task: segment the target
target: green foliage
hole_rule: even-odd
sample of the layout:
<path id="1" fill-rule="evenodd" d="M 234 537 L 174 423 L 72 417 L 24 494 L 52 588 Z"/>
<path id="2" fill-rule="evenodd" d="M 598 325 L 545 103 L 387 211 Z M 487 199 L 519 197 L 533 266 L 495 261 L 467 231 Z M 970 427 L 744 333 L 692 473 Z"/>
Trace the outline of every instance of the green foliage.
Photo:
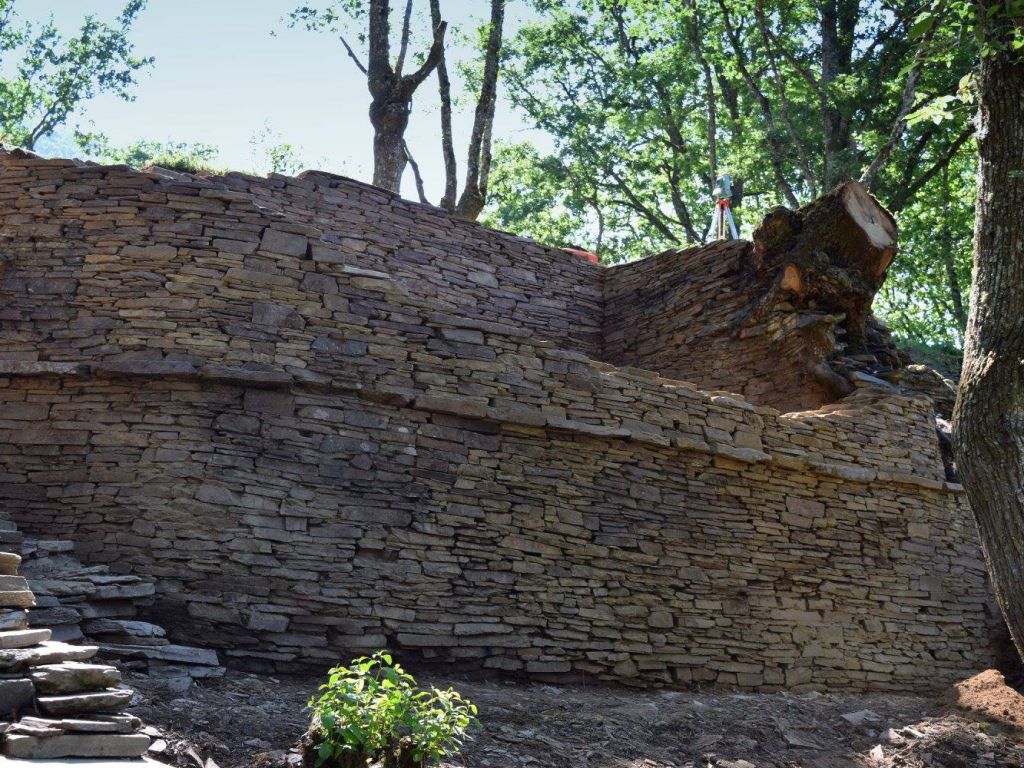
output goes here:
<path id="1" fill-rule="evenodd" d="M 269 123 L 265 123 L 261 129 L 252 135 L 249 141 L 255 168 L 269 172 L 290 175 L 294 175 L 301 171 L 303 166 L 297 150 L 292 144 L 284 141 L 282 136 L 271 129 Z"/>
<path id="2" fill-rule="evenodd" d="M 475 722 L 476 707 L 454 690 L 418 689 L 415 679 L 394 662 L 388 653 L 381 651 L 372 656 L 355 659 L 349 667 L 339 666 L 330 670 L 327 682 L 320 687 L 321 695 L 312 699 L 315 764 L 319 766 L 364 766 L 370 761 L 383 760 L 385 764 L 417 768 L 457 753 L 466 739 L 469 726 Z"/>
<path id="3" fill-rule="evenodd" d="M 891 271 L 893 290 L 882 305 L 898 334 L 952 342 L 960 338 L 958 320 L 952 320 L 953 285 L 965 292 L 970 199 L 971 116 L 969 72 L 978 53 L 972 36 L 959 35 L 946 7 L 921 20 L 921 0 L 851 0 L 829 5 L 802 0 L 689 0 L 672 4 L 646 0 L 532 0 L 540 19 L 523 27 L 508 46 L 506 76 L 510 99 L 535 125 L 555 138 L 551 157 L 505 147 L 498 151 L 492 171 L 491 201 L 484 214 L 487 222 L 555 244 L 583 245 L 610 263 L 704 240 L 713 207 L 710 191 L 716 176 L 728 171 L 734 179 L 733 211 L 745 236 L 773 205 L 801 206 L 840 182 L 873 171 L 865 183 L 901 221 L 901 253 Z M 939 174 L 947 165 L 958 165 L 949 175 L 950 205 L 936 199 Z M 839 7 L 830 51 L 822 38 L 825 12 Z M 953 257 L 955 281 L 948 280 L 947 256 Z M 931 293 L 918 296 L 918 283 Z"/>
<path id="4" fill-rule="evenodd" d="M 125 147 L 113 147 L 106 136 L 96 133 L 92 134 L 78 132 L 75 139 L 88 157 L 101 162 L 128 165 L 137 168 L 141 168 L 154 165 L 178 171 L 193 173 L 216 173 L 220 170 L 212 165 L 219 152 L 215 146 L 202 143 L 139 140 Z"/>
<path id="5" fill-rule="evenodd" d="M 125 100 L 132 100 L 131 90 L 138 72 L 152 63 L 152 58 L 137 58 L 128 36 L 132 25 L 145 6 L 145 0 L 129 0 L 113 24 L 102 22 L 92 15 L 86 15 L 76 35 L 64 38 L 51 18 L 41 25 L 18 21 L 15 12 L 15 0 L 0 0 L 0 52 L 5 64 L 5 75 L 0 78 L 0 140 L 32 149 L 38 141 L 66 123 L 84 102 L 102 93 L 112 93 Z"/>

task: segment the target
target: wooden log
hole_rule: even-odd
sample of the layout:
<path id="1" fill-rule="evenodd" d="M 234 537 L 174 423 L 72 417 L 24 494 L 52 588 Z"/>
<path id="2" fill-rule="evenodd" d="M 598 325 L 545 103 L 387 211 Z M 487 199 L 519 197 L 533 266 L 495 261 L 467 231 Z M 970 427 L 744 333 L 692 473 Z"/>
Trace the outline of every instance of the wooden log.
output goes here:
<path id="1" fill-rule="evenodd" d="M 891 214 L 857 182 L 850 181 L 840 186 L 797 211 L 777 209 L 769 213 L 755 233 L 749 263 L 757 280 L 763 283 L 766 291 L 781 292 L 797 306 L 822 311 L 845 314 L 844 328 L 851 353 L 863 350 L 871 304 L 897 251 L 897 226 Z"/>

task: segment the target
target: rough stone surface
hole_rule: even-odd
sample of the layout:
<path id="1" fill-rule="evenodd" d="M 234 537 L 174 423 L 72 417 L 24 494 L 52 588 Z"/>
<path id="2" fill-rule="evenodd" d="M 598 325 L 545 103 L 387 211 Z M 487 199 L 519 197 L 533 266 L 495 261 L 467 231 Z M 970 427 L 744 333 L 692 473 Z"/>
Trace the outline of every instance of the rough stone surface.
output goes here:
<path id="1" fill-rule="evenodd" d="M 5 743 L 5 751 L 10 757 L 31 760 L 68 757 L 84 758 L 101 757 L 139 757 L 145 753 L 150 743 L 149 737 L 142 734 L 62 734 L 43 738 L 18 734 L 7 736 Z"/>
<path id="2" fill-rule="evenodd" d="M 72 662 L 58 664 L 37 666 L 31 670 L 30 677 L 39 691 L 46 694 L 69 693 L 115 686 L 121 681 L 121 676 L 117 669 L 112 666 Z"/>
<path id="3" fill-rule="evenodd" d="M 21 630 L 0 631 L 0 649 L 5 649 L 26 648 L 47 641 L 51 639 L 51 631 L 48 629 L 23 629 Z"/>
<path id="4" fill-rule="evenodd" d="M 97 712 L 109 712 L 124 709 L 130 703 L 132 692 L 128 689 L 110 689 L 101 691 L 87 692 L 57 696 L 39 696 L 37 700 L 40 708 L 45 713 L 58 716 Z"/>
<path id="5" fill-rule="evenodd" d="M 763 405 L 769 389 L 803 384 L 744 367 L 764 341 L 730 351 L 678 337 L 712 369 L 744 378 L 745 397 L 593 360 L 641 343 L 618 336 L 629 300 L 653 317 L 657 298 L 629 299 L 623 275 L 525 241 L 493 233 L 335 176 L 193 179 L 5 155 L 0 180 L 0 243 L 7 258 L 0 283 L 0 500 L 17 525 L 31 535 L 66 534 L 91 563 L 115 563 L 157 583 L 153 609 L 177 641 L 210 643 L 234 664 L 251 667 L 324 666 L 384 646 L 421 657 L 547 677 L 578 676 L 770 690 L 781 688 L 916 689 L 937 687 L 992 663 L 988 640 L 997 624 L 972 517 L 959 487 L 945 483 L 930 402 L 868 388 L 821 409 L 782 414 Z M 680 259 L 646 260 L 635 274 L 672 273 L 663 300 L 686 288 L 676 273 L 701 268 L 725 280 L 743 245 L 729 243 Z M 278 230 L 303 237 L 250 249 Z M 701 386 L 725 386 L 725 379 L 693 372 Z M 656 356 L 624 362 L 658 368 Z M 94 585 L 123 598 L 124 585 Z M 772 364 L 785 370 L 787 357 L 775 350 Z"/>
<path id="6" fill-rule="evenodd" d="M 0 717 L 7 718 L 27 708 L 32 704 L 35 694 L 35 690 L 31 680 L 22 678 L 0 680 Z"/>

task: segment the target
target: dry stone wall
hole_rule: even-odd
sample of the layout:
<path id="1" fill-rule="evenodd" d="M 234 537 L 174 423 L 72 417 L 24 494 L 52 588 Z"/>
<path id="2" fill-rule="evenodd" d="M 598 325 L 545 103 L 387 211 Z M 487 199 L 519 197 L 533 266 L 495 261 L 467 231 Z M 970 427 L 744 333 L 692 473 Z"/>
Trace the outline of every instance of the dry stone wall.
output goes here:
<path id="1" fill-rule="evenodd" d="M 929 402 L 866 392 L 819 411 L 787 415 L 640 370 L 618 369 L 539 338 L 526 321 L 485 319 L 411 292 L 385 272 L 355 265 L 319 226 L 255 204 L 251 194 L 218 183 L 7 156 L 0 184 L 0 292 L 0 500 L 28 533 L 60 529 L 90 561 L 117 563 L 156 580 L 163 622 L 219 648 L 236 664 L 282 668 L 325 663 L 383 645 L 422 657 L 528 674 L 728 685 L 754 690 L 832 686 L 853 689 L 927 689 L 989 664 L 993 612 L 972 520 L 959 487 L 943 481 Z"/>

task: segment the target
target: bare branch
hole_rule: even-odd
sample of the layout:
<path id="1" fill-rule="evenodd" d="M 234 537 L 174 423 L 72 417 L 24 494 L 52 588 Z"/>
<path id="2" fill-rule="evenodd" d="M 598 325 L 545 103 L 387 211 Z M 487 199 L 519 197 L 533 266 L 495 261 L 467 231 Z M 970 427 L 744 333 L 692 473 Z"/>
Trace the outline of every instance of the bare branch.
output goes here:
<path id="1" fill-rule="evenodd" d="M 344 36 L 339 36 L 339 38 L 346 50 L 349 56 L 362 74 L 366 75 L 368 74 L 366 66 L 361 61 L 356 53 L 347 41 Z"/>
<path id="2" fill-rule="evenodd" d="M 441 207 L 450 211 L 454 209 L 457 192 L 457 169 L 453 139 L 451 89 L 444 48 L 437 66 L 439 94 L 440 100 L 441 140 L 445 171 L 445 190 L 441 200 Z M 442 22 L 439 0 L 430 0 L 430 10 L 432 23 L 436 29 Z"/>
<path id="3" fill-rule="evenodd" d="M 447 27 L 447 22 L 443 21 L 435 28 L 432 45 L 425 60 L 418 70 L 401 78 L 401 86 L 402 92 L 411 96 L 415 90 L 437 66 L 439 62 L 444 49 L 444 38 Z"/>
<path id="4" fill-rule="evenodd" d="M 410 25 L 413 6 L 413 0 L 407 0 L 403 19 L 403 23 L 400 41 L 400 48 L 397 61 L 395 67 L 395 73 L 396 77 L 401 77 L 408 48 L 411 30 Z"/>
<path id="5" fill-rule="evenodd" d="M 424 204 L 430 204 L 426 197 L 424 185 L 419 166 L 415 160 L 405 140 L 403 138 L 402 147 L 407 160 L 413 172 L 418 195 L 420 202 Z"/>

